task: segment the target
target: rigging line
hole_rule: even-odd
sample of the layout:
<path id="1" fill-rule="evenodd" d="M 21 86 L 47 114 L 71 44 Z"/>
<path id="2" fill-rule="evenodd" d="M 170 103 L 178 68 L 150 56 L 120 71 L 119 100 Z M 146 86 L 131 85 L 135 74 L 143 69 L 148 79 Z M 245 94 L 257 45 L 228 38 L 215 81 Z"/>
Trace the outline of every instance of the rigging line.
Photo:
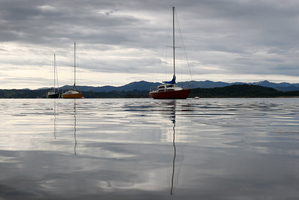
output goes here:
<path id="1" fill-rule="evenodd" d="M 185 56 L 187 61 L 187 65 L 189 70 L 189 73 L 191 77 L 191 80 L 193 80 L 190 68 L 188 59 L 185 47 L 184 40 L 183 39 L 181 30 L 179 22 L 177 15 L 177 12 L 175 12 L 176 18 L 178 20 L 176 20 L 178 24 L 178 28 L 180 35 L 183 45 L 184 53 L 185 51 Z"/>
<path id="2" fill-rule="evenodd" d="M 169 49 L 167 45 L 170 40 L 171 42 L 172 28 L 172 17 L 170 17 L 168 20 L 167 34 L 166 35 L 165 39 L 166 39 L 164 44 L 165 54 L 164 58 L 165 58 L 167 62 L 166 69 L 165 71 L 164 69 L 164 75 L 163 80 L 166 80 L 168 77 L 167 76 L 169 72 L 167 71 L 169 70 L 168 65 L 169 53 L 168 49 Z M 172 16 L 173 15 L 168 15 L 171 16 Z M 170 58 L 172 57 L 171 55 Z"/>
<path id="3" fill-rule="evenodd" d="M 163 55 L 161 61 L 162 61 L 159 68 L 158 72 L 161 70 L 162 70 L 162 72 L 157 74 L 162 74 L 162 78 L 161 82 L 164 82 L 162 81 L 166 80 L 168 73 L 168 55 L 168 51 L 167 44 L 170 39 L 170 33 L 172 29 L 172 22 L 169 18 L 168 23 L 167 30 L 165 35 L 164 40 L 162 51 L 163 52 L 159 55 Z M 166 62 L 166 67 L 161 67 L 165 64 Z M 165 69 L 163 70 L 161 69 Z"/>

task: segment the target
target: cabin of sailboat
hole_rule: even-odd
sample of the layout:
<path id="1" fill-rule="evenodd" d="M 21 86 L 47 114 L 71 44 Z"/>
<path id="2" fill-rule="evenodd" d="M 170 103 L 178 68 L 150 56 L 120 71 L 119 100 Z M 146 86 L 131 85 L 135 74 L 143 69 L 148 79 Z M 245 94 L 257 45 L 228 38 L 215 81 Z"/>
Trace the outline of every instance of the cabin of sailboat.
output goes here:
<path id="1" fill-rule="evenodd" d="M 74 43 L 74 84 L 71 90 L 69 90 L 62 94 L 62 98 L 82 98 L 82 93 L 76 90 L 76 43 Z"/>
<path id="2" fill-rule="evenodd" d="M 149 96 L 155 99 L 187 99 L 191 91 L 191 89 L 185 89 L 176 85 L 176 80 L 175 69 L 176 65 L 175 56 L 176 55 L 175 52 L 176 47 L 175 44 L 175 7 L 172 7 L 173 11 L 173 43 L 172 47 L 173 51 L 173 77 L 171 81 L 164 81 L 162 84 L 158 86 L 156 90 L 152 90 L 149 92 Z"/>

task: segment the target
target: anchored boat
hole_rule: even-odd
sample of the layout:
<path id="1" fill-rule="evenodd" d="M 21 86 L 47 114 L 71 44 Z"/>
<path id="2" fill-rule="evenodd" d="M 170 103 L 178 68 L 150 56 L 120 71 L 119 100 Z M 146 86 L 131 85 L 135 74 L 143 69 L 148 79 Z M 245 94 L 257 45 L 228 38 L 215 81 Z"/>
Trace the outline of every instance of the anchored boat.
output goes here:
<path id="1" fill-rule="evenodd" d="M 175 41 L 175 7 L 172 7 L 173 11 L 173 47 L 172 45 L 173 51 L 173 77 L 171 81 L 164 81 L 163 84 L 159 85 L 156 90 L 152 90 L 149 92 L 149 96 L 155 99 L 187 99 L 191 91 L 191 89 L 185 89 L 176 85 L 175 66 Z"/>
<path id="2" fill-rule="evenodd" d="M 82 98 L 82 93 L 76 90 L 76 43 L 74 43 L 74 84 L 72 88 L 72 90 L 69 90 L 62 94 L 62 98 Z"/>
<path id="3" fill-rule="evenodd" d="M 56 66 L 56 57 L 54 53 L 54 86 L 53 91 L 50 91 L 46 94 L 47 98 L 58 98 L 59 96 L 59 92 L 60 91 L 56 90 L 56 81 L 57 81 L 57 86 L 58 86 L 58 80 L 57 80 L 56 79 L 56 73 L 57 75 Z"/>

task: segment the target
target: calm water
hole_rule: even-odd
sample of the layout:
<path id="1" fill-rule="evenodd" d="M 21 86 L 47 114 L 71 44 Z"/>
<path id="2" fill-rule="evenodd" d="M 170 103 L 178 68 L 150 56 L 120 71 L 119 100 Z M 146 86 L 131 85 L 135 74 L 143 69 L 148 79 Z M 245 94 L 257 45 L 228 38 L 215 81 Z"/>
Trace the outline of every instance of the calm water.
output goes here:
<path id="1" fill-rule="evenodd" d="M 82 99 L 76 100 L 56 99 L 0 99 L 0 115 L 1 119 L 0 140 L 0 199 L 168 199 L 208 199 L 215 200 L 264 199 L 268 200 L 299 199 L 299 98 L 289 99 L 205 99 L 169 100 L 135 99 Z"/>

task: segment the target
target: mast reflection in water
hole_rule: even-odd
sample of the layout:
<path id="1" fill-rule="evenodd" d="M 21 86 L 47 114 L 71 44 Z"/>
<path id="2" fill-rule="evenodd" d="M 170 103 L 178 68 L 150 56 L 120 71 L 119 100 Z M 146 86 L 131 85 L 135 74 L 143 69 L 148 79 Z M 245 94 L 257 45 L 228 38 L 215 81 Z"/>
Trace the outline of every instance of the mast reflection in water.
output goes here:
<path id="1" fill-rule="evenodd" d="M 73 99 L 72 105 L 73 103 L 72 109 L 68 110 L 68 112 L 70 112 L 68 116 L 72 117 L 73 124 L 72 127 L 73 137 L 74 141 L 74 145 L 73 149 L 74 155 L 77 155 L 77 150 L 76 152 L 77 144 L 77 107 L 76 109 L 77 105 L 76 99 Z M 57 128 L 57 124 L 59 120 L 58 118 L 59 112 L 59 100 L 57 100 L 55 99 L 53 103 L 53 114 L 54 118 L 53 123 L 53 132 L 54 138 L 56 141 Z"/>
<path id="2" fill-rule="evenodd" d="M 173 117 L 173 121 L 172 119 L 173 125 L 173 146 L 174 150 L 173 157 L 173 168 L 171 181 L 171 185 L 170 194 L 173 195 L 173 186 L 174 182 L 175 168 L 176 152 L 175 137 L 175 124 L 176 126 L 175 122 L 176 123 L 175 119 L 176 121 L 175 116 L 176 118 L 175 113 L 175 108 L 174 106 Z M 175 106 L 175 101 L 174 104 Z"/>
<path id="3" fill-rule="evenodd" d="M 185 145 L 186 147 L 188 140 L 188 134 L 189 128 L 185 127 L 185 129 L 180 128 L 180 132 L 184 130 L 184 134 L 182 134 L 180 139 L 181 139 L 179 147 L 181 153 L 179 161 L 180 165 L 177 165 L 177 147 L 176 143 L 177 133 L 176 134 L 177 122 L 176 113 L 177 109 L 179 109 L 180 115 L 187 114 L 190 110 L 189 109 L 188 103 L 186 104 L 182 104 L 179 106 L 177 106 L 177 100 L 169 100 L 165 101 L 162 101 L 161 105 L 162 111 L 162 116 L 165 116 L 171 120 L 172 124 L 172 132 L 171 130 L 172 135 L 167 135 L 168 141 L 172 141 L 173 151 L 172 165 L 170 187 L 170 195 L 174 195 L 174 190 L 177 185 L 179 181 L 179 176 L 180 168 L 182 167 L 183 163 L 183 149 Z"/>
<path id="4" fill-rule="evenodd" d="M 75 98 L 73 104 L 74 104 L 73 108 L 74 106 L 74 152 L 75 156 L 77 154 L 76 150 L 77 144 L 77 137 L 76 135 L 77 129 L 76 125 L 77 127 L 77 120 L 76 105 L 76 100 Z"/>
<path id="5" fill-rule="evenodd" d="M 53 127 L 54 127 L 53 133 L 54 135 L 54 139 L 56 139 L 57 125 L 57 117 L 59 116 L 57 116 L 59 112 L 59 106 L 56 104 L 58 104 L 55 98 L 54 101 L 53 110 L 54 114 L 53 112 L 54 119 L 53 122 L 54 120 L 53 124 L 54 123 Z"/>

